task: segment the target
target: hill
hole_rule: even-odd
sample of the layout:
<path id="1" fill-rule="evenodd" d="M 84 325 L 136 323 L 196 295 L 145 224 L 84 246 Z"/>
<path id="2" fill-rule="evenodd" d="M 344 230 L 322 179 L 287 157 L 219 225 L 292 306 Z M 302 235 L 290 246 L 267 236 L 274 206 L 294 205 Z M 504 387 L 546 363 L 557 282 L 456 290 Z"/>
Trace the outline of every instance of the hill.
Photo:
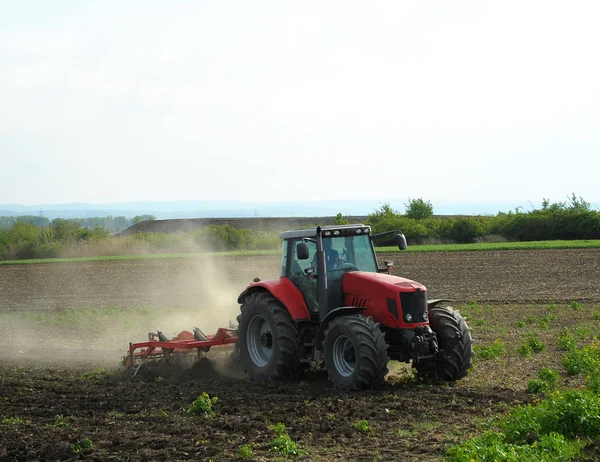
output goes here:
<path id="1" fill-rule="evenodd" d="M 175 219 L 144 221 L 133 225 L 118 234 L 120 236 L 127 236 L 132 234 L 145 232 L 164 233 L 168 234 L 189 232 L 194 230 L 212 225 L 223 225 L 228 224 L 236 229 L 247 228 L 261 232 L 276 232 L 313 226 L 318 225 L 329 225 L 334 223 L 336 217 L 330 216 L 328 217 L 284 217 L 262 218 L 207 218 L 185 219 Z M 349 216 L 345 219 L 353 223 L 363 223 L 367 218 L 367 216 Z"/>

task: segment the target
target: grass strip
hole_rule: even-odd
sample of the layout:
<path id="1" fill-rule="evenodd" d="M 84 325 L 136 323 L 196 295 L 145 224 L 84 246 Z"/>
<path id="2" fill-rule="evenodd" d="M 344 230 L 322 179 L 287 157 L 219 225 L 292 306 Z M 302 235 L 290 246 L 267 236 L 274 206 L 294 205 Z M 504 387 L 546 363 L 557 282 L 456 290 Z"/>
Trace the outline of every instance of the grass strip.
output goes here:
<path id="1" fill-rule="evenodd" d="M 553 241 L 512 242 L 490 243 L 458 244 L 441 244 L 410 246 L 404 252 L 443 252 L 521 250 L 558 249 L 575 249 L 600 248 L 600 240 L 575 240 L 571 241 L 561 240 Z M 129 255 L 86 257 L 42 259 L 16 260 L 0 261 L 0 265 L 35 264 L 81 262 L 152 259 L 187 258 L 198 258 L 206 255 L 219 257 L 224 256 L 258 256 L 279 255 L 281 250 L 243 250 L 237 251 L 197 253 L 162 253 Z M 399 248 L 393 247 L 376 247 L 377 253 L 389 253 L 400 252 Z"/>

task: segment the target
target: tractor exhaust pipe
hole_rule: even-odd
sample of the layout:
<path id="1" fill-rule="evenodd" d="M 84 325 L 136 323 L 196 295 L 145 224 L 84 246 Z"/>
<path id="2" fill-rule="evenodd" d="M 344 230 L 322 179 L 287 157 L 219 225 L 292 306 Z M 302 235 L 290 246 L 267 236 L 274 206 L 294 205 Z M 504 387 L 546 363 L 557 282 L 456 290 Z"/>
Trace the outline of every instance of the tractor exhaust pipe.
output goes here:
<path id="1" fill-rule="evenodd" d="M 320 317 L 320 321 L 323 322 L 329 311 L 328 302 L 327 273 L 321 228 L 320 225 L 317 229 L 316 239 L 317 259 L 317 294 L 319 306 Z"/>

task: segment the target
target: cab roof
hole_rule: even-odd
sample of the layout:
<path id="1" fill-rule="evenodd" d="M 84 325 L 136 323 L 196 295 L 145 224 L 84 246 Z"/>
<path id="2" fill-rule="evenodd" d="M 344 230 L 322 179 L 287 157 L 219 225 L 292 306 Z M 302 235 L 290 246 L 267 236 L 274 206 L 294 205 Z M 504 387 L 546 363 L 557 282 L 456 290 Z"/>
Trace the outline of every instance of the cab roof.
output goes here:
<path id="1" fill-rule="evenodd" d="M 362 224 L 349 224 L 345 225 L 329 225 L 320 227 L 323 237 L 333 237 L 342 236 L 359 235 L 363 233 L 369 234 L 371 230 L 370 226 Z M 279 237 L 282 239 L 288 239 L 309 238 L 316 237 L 317 233 L 317 227 L 297 230 L 291 230 L 280 233 Z M 338 234 L 333 235 L 334 231 L 339 231 Z M 329 231 L 333 236 L 325 234 Z M 360 230 L 360 232 L 356 231 Z"/>

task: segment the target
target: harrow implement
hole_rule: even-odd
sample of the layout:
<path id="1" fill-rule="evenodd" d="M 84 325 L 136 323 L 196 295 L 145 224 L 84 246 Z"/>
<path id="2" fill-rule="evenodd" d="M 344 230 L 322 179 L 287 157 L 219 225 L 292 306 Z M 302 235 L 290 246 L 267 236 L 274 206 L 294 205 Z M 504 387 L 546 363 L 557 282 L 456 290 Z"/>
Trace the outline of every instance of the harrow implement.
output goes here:
<path id="1" fill-rule="evenodd" d="M 233 344 L 237 341 L 237 329 L 233 328 L 218 328 L 217 332 L 213 335 L 206 335 L 197 327 L 191 332 L 185 330 L 179 333 L 177 336 L 170 339 L 161 331 L 153 332 L 148 333 L 148 341 L 135 343 L 130 343 L 128 354 L 124 364 L 126 368 L 131 369 L 135 368 L 134 375 L 145 360 L 176 358 L 186 356 L 196 351 L 200 359 L 204 353 L 208 352 L 212 347 Z"/>

